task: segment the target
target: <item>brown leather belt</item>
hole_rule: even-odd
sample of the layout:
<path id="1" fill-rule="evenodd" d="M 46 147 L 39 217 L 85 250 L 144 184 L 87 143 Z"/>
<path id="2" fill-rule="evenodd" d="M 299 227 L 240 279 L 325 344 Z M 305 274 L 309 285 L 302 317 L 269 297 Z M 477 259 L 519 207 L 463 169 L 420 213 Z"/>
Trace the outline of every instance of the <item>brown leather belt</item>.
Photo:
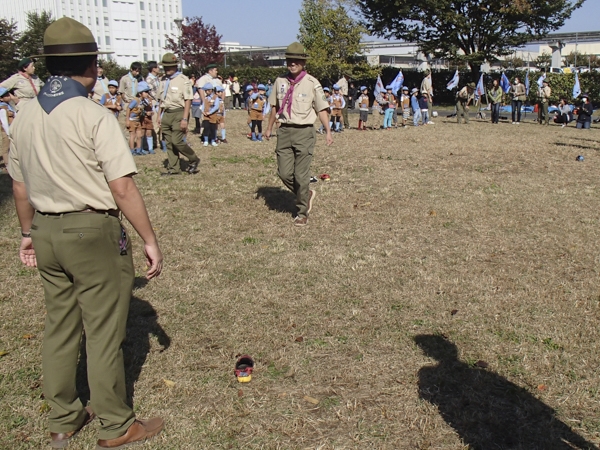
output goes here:
<path id="1" fill-rule="evenodd" d="M 48 216 L 58 216 L 71 214 L 78 213 L 88 213 L 107 214 L 114 217 L 119 217 L 120 210 L 98 210 L 89 208 L 91 209 L 80 210 L 82 211 L 76 211 L 57 213 L 49 213 L 38 211 L 36 211 L 40 214 Z"/>

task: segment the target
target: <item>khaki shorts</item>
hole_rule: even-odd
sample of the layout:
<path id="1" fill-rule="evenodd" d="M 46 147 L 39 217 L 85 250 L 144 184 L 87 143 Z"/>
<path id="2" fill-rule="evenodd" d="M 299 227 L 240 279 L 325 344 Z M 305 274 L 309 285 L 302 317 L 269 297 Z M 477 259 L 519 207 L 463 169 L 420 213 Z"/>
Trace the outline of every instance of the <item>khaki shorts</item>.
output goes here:
<path id="1" fill-rule="evenodd" d="M 129 121 L 130 125 L 126 129 L 130 132 L 135 132 L 138 128 L 142 127 L 141 126 L 140 122 L 136 121 Z"/>

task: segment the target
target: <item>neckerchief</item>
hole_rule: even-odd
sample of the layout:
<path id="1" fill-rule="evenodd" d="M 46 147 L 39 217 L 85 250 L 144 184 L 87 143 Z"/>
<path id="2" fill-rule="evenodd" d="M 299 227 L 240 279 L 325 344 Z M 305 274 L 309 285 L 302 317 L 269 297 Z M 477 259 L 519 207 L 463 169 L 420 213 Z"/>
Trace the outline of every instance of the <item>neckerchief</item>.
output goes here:
<path id="1" fill-rule="evenodd" d="M 16 114 L 16 110 L 13 108 L 11 104 L 4 102 L 0 101 L 0 106 L 6 106 L 8 110 Z"/>
<path id="2" fill-rule="evenodd" d="M 137 79 L 130 73 L 128 74 L 132 82 L 132 96 L 137 96 Z"/>
<path id="3" fill-rule="evenodd" d="M 167 78 L 163 95 L 163 100 L 165 100 L 168 92 L 169 84 L 170 86 L 170 81 L 182 73 L 178 71 L 171 76 L 172 77 Z"/>
<path id="4" fill-rule="evenodd" d="M 38 94 L 37 88 L 35 86 L 32 79 L 29 75 L 24 72 L 22 74 L 29 82 L 34 92 L 34 95 L 37 96 Z"/>
<path id="5" fill-rule="evenodd" d="M 40 104 L 46 113 L 49 114 L 58 106 L 63 102 L 72 98 L 79 97 L 87 97 L 88 93 L 85 87 L 80 83 L 68 77 L 60 76 L 51 76 L 41 90 L 37 97 Z"/>
<path id="6" fill-rule="evenodd" d="M 286 77 L 290 85 L 286 94 L 283 100 L 280 108 L 277 114 L 279 115 L 287 108 L 288 118 L 291 118 L 291 114 L 293 98 L 294 87 L 302 80 L 307 73 L 306 71 L 302 71 L 294 80 L 289 75 Z"/>

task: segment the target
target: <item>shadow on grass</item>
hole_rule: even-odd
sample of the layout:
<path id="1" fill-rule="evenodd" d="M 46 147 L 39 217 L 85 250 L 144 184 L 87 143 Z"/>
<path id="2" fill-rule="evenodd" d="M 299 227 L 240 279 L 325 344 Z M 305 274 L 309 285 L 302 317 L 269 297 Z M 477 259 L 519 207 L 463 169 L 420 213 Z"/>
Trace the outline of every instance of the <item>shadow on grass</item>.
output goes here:
<path id="1" fill-rule="evenodd" d="M 466 446 L 473 450 L 505 449 L 522 450 L 598 449 L 595 445 L 587 441 L 576 433 L 568 426 L 556 418 L 554 410 L 527 391 L 499 375 L 487 370 L 470 366 L 458 359 L 457 347 L 445 338 L 435 335 L 419 335 L 414 338 L 415 342 L 423 351 L 425 355 L 438 361 L 437 366 L 427 366 L 419 369 L 419 396 L 437 407 L 442 417 L 459 435 Z"/>
<path id="2" fill-rule="evenodd" d="M 151 348 L 150 336 L 155 336 L 162 347 L 161 353 L 170 347 L 171 340 L 159 323 L 157 313 L 150 303 L 134 296 L 131 299 L 127 324 L 127 333 L 123 348 L 125 367 L 127 402 L 132 407 L 135 390 L 135 383 L 139 378 L 141 372 Z M 87 380 L 87 357 L 85 347 L 85 335 L 80 346 L 80 358 L 77 373 L 77 390 L 84 405 L 88 403 L 90 396 L 89 386 Z M 136 277 L 136 287 L 139 280 L 146 279 L 141 277 Z"/>
<path id="3" fill-rule="evenodd" d="M 256 193 L 257 199 L 263 198 L 269 210 L 285 213 L 296 214 L 296 197 L 288 190 L 284 188 L 279 188 L 268 186 L 263 186 L 258 189 Z"/>
<path id="4" fill-rule="evenodd" d="M 575 148 L 579 149 L 590 150 L 596 150 L 596 151 L 600 150 L 600 148 L 588 146 L 577 144 L 560 142 L 556 142 L 555 145 L 565 147 Z"/>
<path id="5" fill-rule="evenodd" d="M 5 172 L 0 172 L 0 205 L 4 204 L 8 200 L 13 197 L 12 190 L 12 180 L 9 174 Z"/>

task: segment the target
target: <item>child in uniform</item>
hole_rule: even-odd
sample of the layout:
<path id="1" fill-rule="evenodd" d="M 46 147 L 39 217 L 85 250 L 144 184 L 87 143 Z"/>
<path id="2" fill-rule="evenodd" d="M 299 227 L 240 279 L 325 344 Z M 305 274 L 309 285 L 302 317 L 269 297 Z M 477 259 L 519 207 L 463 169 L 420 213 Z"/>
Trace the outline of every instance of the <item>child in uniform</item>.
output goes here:
<path id="1" fill-rule="evenodd" d="M 323 87 L 323 89 L 326 101 L 330 104 L 331 104 L 331 93 L 329 88 L 327 87 Z M 331 127 L 331 105 L 330 108 L 327 110 L 328 118 L 330 125 L 330 129 Z M 318 130 L 319 133 L 322 134 L 324 133 L 324 127 L 322 124 Z"/>
<path id="2" fill-rule="evenodd" d="M 428 114 L 428 110 L 429 98 L 428 93 L 423 92 L 421 97 L 419 100 L 419 105 L 421 110 L 422 124 L 424 125 L 428 125 L 429 119 Z"/>
<path id="3" fill-rule="evenodd" d="M 204 146 L 209 146 L 209 139 L 212 146 L 219 146 L 216 142 L 216 137 L 217 125 L 219 121 L 219 117 L 217 113 L 220 107 L 220 99 L 214 92 L 214 88 L 212 84 L 208 83 L 203 86 L 206 95 L 205 100 L 202 106 L 203 117 L 203 121 L 202 125 L 203 129 Z"/>
<path id="4" fill-rule="evenodd" d="M 413 122 L 414 126 L 419 126 L 419 122 L 421 119 L 421 110 L 418 97 L 419 89 L 415 88 L 413 88 L 411 92 L 411 105 L 413 116 Z"/>
<path id="5" fill-rule="evenodd" d="M 402 110 L 402 126 L 406 128 L 406 123 L 410 116 L 410 109 L 411 97 L 409 94 L 409 90 L 407 86 L 403 86 L 402 90 L 402 94 L 400 98 L 400 106 Z"/>
<path id="6" fill-rule="evenodd" d="M 358 98 L 359 111 L 359 116 L 358 129 L 366 132 L 366 126 L 368 118 L 369 110 L 369 104 L 370 102 L 368 94 L 368 89 L 365 85 L 360 87 L 361 94 Z"/>
<path id="7" fill-rule="evenodd" d="M 386 96 L 387 102 L 387 108 L 385 111 L 383 129 L 387 130 L 391 129 L 393 120 L 393 116 L 395 111 L 397 107 L 397 100 L 395 95 L 393 94 L 391 85 L 386 86 L 387 91 Z"/>
<path id="8" fill-rule="evenodd" d="M 118 92 L 118 82 L 115 80 L 111 80 L 108 84 L 108 93 L 104 94 L 100 99 L 100 104 L 107 108 L 111 110 L 117 119 L 118 119 L 120 112 L 123 108 L 123 103 L 122 96 Z"/>
<path id="9" fill-rule="evenodd" d="M 219 118 L 218 126 L 221 132 L 221 136 L 220 141 L 222 143 L 228 143 L 226 137 L 225 118 L 226 114 L 225 101 L 225 90 L 222 86 L 218 86 L 215 88 L 216 94 L 220 100 L 219 110 L 218 110 L 217 114 Z"/>
<path id="10" fill-rule="evenodd" d="M 262 122 L 264 118 L 264 111 L 267 100 L 266 95 L 265 97 L 266 87 L 262 84 L 258 84 L 258 93 L 253 93 L 250 97 L 249 105 L 251 124 L 251 137 L 252 141 L 258 141 L 262 142 Z"/>
<path id="11" fill-rule="evenodd" d="M 129 132 L 129 142 L 130 150 L 133 155 L 143 155 L 145 154 L 142 148 L 141 140 L 144 134 L 144 131 L 142 125 L 145 113 L 145 107 L 142 103 L 142 92 L 138 90 L 136 97 L 131 100 L 127 106 L 126 113 L 126 127 Z M 148 85 L 144 82 L 139 82 L 139 84 L 144 83 Z"/>
<path id="12" fill-rule="evenodd" d="M 346 108 L 345 107 L 345 100 L 343 96 L 340 92 L 340 86 L 334 83 L 333 87 L 334 93 L 330 98 L 331 110 L 331 122 L 336 125 L 333 130 L 336 132 L 340 132 L 342 113 L 342 109 Z"/>
<path id="13" fill-rule="evenodd" d="M 143 112 L 142 117 L 140 121 L 142 133 L 146 140 L 148 150 L 142 150 L 142 153 L 147 154 L 154 154 L 153 130 L 154 131 L 153 115 L 157 113 L 157 103 L 154 99 L 151 94 L 152 87 L 144 81 L 140 81 L 138 84 L 138 96 L 140 99 L 140 106 Z"/>

